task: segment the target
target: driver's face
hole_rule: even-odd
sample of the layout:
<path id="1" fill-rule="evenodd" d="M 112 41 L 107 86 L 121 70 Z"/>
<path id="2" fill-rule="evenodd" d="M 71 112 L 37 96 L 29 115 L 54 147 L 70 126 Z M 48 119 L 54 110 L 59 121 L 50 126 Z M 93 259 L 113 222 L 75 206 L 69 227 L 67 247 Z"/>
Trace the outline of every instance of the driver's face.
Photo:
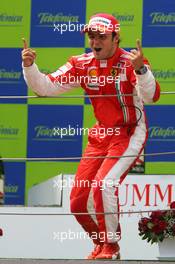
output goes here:
<path id="1" fill-rule="evenodd" d="M 91 29 L 88 33 L 89 42 L 90 48 L 91 48 L 95 58 L 100 60 L 101 59 L 107 59 L 113 56 L 118 45 L 118 38 L 116 35 L 112 40 L 112 33 L 101 33 L 98 31 L 91 31 Z"/>

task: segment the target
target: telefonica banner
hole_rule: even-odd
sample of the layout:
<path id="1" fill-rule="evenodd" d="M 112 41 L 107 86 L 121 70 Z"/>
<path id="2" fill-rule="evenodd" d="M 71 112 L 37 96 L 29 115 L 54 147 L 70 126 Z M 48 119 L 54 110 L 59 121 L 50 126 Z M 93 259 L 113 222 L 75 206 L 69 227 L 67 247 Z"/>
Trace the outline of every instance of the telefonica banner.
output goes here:
<path id="1" fill-rule="evenodd" d="M 13 137 L 17 137 L 19 134 L 19 128 L 10 126 L 5 126 L 1 124 L 0 125 L 0 138 L 2 137 L 4 140 L 6 136 L 7 137 L 9 138 L 10 136 L 11 138 Z"/>
<path id="2" fill-rule="evenodd" d="M 135 15 L 131 13 L 125 13 L 125 12 L 123 13 L 116 12 L 112 13 L 113 16 L 120 21 L 120 24 L 124 26 L 124 25 L 133 24 L 134 22 Z"/>
<path id="3" fill-rule="evenodd" d="M 13 82 L 20 80 L 21 74 L 22 73 L 18 71 L 18 72 L 11 69 L 10 71 L 6 69 L 2 68 L 0 68 L 0 78 L 3 82 L 4 79 L 4 83 L 6 80 L 8 84 L 9 78 L 11 81 L 15 81 Z"/>
<path id="4" fill-rule="evenodd" d="M 174 150 L 175 146 L 175 131 L 174 120 L 172 116 L 175 111 L 175 106 L 173 105 L 160 105 L 152 106 L 154 105 L 150 106 L 146 106 L 146 111 L 148 118 L 149 132 L 149 136 L 148 141 L 146 147 L 146 153 L 163 152 L 171 152 Z M 154 157 L 146 157 L 146 161 L 175 161 L 175 156 L 173 155 L 164 155 L 158 156 Z"/>
<path id="5" fill-rule="evenodd" d="M 25 184 L 25 162 L 4 162 L 5 180 L 5 184 L 4 188 L 5 194 L 5 204 L 8 205 L 24 205 Z"/>
<path id="6" fill-rule="evenodd" d="M 168 83 L 172 82 L 171 83 L 175 82 L 175 70 L 173 69 L 168 69 L 164 70 L 160 68 L 156 68 L 152 70 L 155 77 L 160 83 Z"/>
<path id="7" fill-rule="evenodd" d="M 22 25 L 23 20 L 23 16 L 19 14 L 15 14 L 9 13 L 3 12 L 5 13 L 0 13 L 0 25 L 3 26 L 14 26 L 12 27 Z"/>
<path id="8" fill-rule="evenodd" d="M 168 13 L 160 12 L 153 12 L 151 13 L 150 14 L 151 20 L 151 24 L 156 26 L 157 25 L 173 25 L 174 27 L 175 23 L 175 12 L 166 12 Z"/>
<path id="9" fill-rule="evenodd" d="M 149 127 L 149 137 L 151 142 L 151 140 L 153 141 L 157 139 L 163 139 L 167 140 L 167 139 L 171 140 L 172 138 L 172 142 L 175 138 L 175 127 L 168 127 L 164 128 L 159 126 L 152 126 L 154 127 Z"/>
<path id="10" fill-rule="evenodd" d="M 45 12 L 40 12 L 42 13 L 38 13 L 39 25 L 53 25 L 53 23 L 66 23 L 70 22 L 74 23 L 78 23 L 80 22 L 79 17 L 80 16 L 75 15 L 75 16 L 71 14 L 64 13 L 60 12 L 62 13 Z"/>
<path id="11" fill-rule="evenodd" d="M 9 49 L 11 48 L 1 48 L 0 51 L 1 62 L 0 65 L 0 95 L 7 96 L 23 95 L 27 95 L 27 87 L 24 81 L 22 73 L 21 64 L 21 58 L 20 60 L 21 54 L 21 50 L 17 48 Z M 25 103 L 27 99 L 0 99 L 0 103 Z M 10 64 L 7 58 L 7 57 L 10 58 Z"/>
<path id="12" fill-rule="evenodd" d="M 59 157 L 82 156 L 82 134 L 73 133 L 73 128 L 77 127 L 82 127 L 83 117 L 83 106 L 55 105 L 30 105 L 28 109 L 28 157 Z"/>
<path id="13" fill-rule="evenodd" d="M 84 36 L 79 32 L 81 31 L 79 25 L 85 24 L 85 12 L 86 0 L 77 0 L 73 2 L 67 1 L 69 0 L 63 1 L 59 1 L 59 7 L 57 6 L 56 10 L 54 10 L 55 0 L 50 0 L 48 5 L 47 1 L 45 2 L 41 0 L 36 1 L 32 0 L 31 28 L 31 46 L 38 47 L 84 47 Z"/>
<path id="14" fill-rule="evenodd" d="M 174 29 L 175 31 L 175 22 L 174 1 L 170 0 L 161 0 L 157 2 L 150 0 L 146 0 L 148 1 L 144 1 L 143 6 L 144 13 L 143 14 L 143 45 L 146 46 L 154 47 L 158 46 L 165 47 L 172 47 L 174 46 L 175 38 Z"/>

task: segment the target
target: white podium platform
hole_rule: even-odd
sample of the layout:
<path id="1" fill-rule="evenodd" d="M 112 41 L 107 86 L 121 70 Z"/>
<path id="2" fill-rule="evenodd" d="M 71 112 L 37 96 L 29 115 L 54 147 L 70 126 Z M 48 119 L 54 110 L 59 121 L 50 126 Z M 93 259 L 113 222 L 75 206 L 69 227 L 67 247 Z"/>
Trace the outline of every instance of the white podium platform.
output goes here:
<path id="1" fill-rule="evenodd" d="M 70 188 L 63 188 L 61 198 L 61 203 L 56 207 L 0 207 L 0 227 L 3 231 L 3 236 L 0 236 L 0 259 L 51 259 L 53 260 L 64 259 L 70 260 L 65 263 L 70 263 L 74 259 L 84 259 L 92 249 L 92 243 L 90 239 L 86 238 L 72 237 L 72 232 L 79 234 L 83 231 L 72 215 L 62 215 L 69 212 L 69 198 Z M 167 176 L 153 175 L 129 175 L 126 179 L 121 187 L 121 193 L 120 197 L 121 203 L 121 211 L 155 210 L 158 208 L 166 208 L 170 193 L 175 194 L 173 190 L 175 183 L 175 179 L 174 175 Z M 159 256 L 157 244 L 151 245 L 145 241 L 142 241 L 138 234 L 138 222 L 142 215 L 140 214 L 120 215 L 120 220 L 122 231 L 122 238 L 120 242 L 121 252 L 121 260 L 152 260 L 157 261 Z M 24 262 L 11 262 L 4 260 L 0 263 L 22 263 Z M 72 175 L 66 175 L 66 177 L 72 177 Z M 24 263 L 32 263 L 25 260 Z M 170 198 L 175 200 L 175 196 Z M 149 206 L 144 205 L 149 202 Z M 156 198 L 156 207 L 155 204 L 155 196 Z M 154 187 L 161 186 L 160 188 Z"/>

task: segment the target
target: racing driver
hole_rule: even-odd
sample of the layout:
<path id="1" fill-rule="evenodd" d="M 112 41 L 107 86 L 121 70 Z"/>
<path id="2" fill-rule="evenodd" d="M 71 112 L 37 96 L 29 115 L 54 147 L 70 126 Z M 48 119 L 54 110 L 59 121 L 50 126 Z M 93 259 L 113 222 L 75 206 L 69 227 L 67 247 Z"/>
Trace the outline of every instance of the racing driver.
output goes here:
<path id="1" fill-rule="evenodd" d="M 89 44 L 92 51 L 89 53 L 71 57 L 66 64 L 60 67 L 53 73 L 46 75 L 40 72 L 35 62 L 36 55 L 35 51 L 28 47 L 24 39 L 24 48 L 22 52 L 23 68 L 24 77 L 29 87 L 39 96 L 55 96 L 81 86 L 89 96 L 97 122 L 88 134 L 88 143 L 80 163 L 75 177 L 75 184 L 71 192 L 70 203 L 71 211 L 75 216 L 79 223 L 92 239 L 94 244 L 94 249 L 87 258 L 92 260 L 107 259 L 118 259 L 120 256 L 120 248 L 118 242 L 120 238 L 119 221 L 119 186 L 131 168 L 138 159 L 145 145 L 147 138 L 147 130 L 146 119 L 144 111 L 144 103 L 150 103 L 155 102 L 159 99 L 160 93 L 160 88 L 150 69 L 149 62 L 143 57 L 143 53 L 140 41 L 136 40 L 136 48 L 128 52 L 119 47 L 120 37 L 120 25 L 116 18 L 109 14 L 103 13 L 99 13 L 92 16 L 88 24 L 83 28 L 83 32 L 88 34 Z M 91 183 L 81 186 L 78 181 Z M 102 129 L 106 133 L 102 136 Z M 103 188 L 99 183 L 103 182 Z M 95 181 L 97 184 L 90 184 Z"/>

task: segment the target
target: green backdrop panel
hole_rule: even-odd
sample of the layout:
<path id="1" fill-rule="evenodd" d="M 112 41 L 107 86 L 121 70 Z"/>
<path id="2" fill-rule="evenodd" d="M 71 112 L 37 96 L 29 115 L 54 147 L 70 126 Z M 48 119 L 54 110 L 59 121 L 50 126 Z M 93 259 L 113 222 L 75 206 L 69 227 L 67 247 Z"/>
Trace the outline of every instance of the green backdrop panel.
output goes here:
<path id="1" fill-rule="evenodd" d="M 135 47 L 137 38 L 141 39 L 142 21 L 142 0 L 125 0 L 124 2 L 119 0 L 101 0 L 99 3 L 99 0 L 87 0 L 86 21 L 86 23 L 88 23 L 89 17 L 96 13 L 101 12 L 110 13 L 116 17 L 119 20 L 121 29 L 120 35 L 121 39 L 121 46 L 124 47 Z M 88 42 L 86 38 L 86 47 L 88 47 Z"/>
<path id="2" fill-rule="evenodd" d="M 83 127 L 86 128 L 91 128 L 96 122 L 96 120 L 94 116 L 93 109 L 91 105 L 84 105 L 84 112 Z M 83 137 L 83 150 L 84 150 L 87 144 L 88 136 L 88 135 L 86 132 L 85 135 Z"/>
<path id="3" fill-rule="evenodd" d="M 80 48 L 43 48 L 45 49 L 40 48 L 36 48 L 37 56 L 36 62 L 39 68 L 42 72 L 47 73 L 55 72 L 60 66 L 64 65 L 71 56 L 76 55 L 82 54 L 85 52 L 84 49 Z M 84 100 L 83 98 L 79 98 L 75 99 L 75 98 L 64 99 L 64 98 L 60 99 L 56 99 L 56 98 L 52 99 L 46 98 L 48 99 L 42 98 L 36 99 L 28 99 L 28 103 L 31 104 L 63 104 L 61 105 L 68 104 L 75 105 L 80 104 L 78 105 L 83 104 Z M 81 88 L 76 88 L 63 95 L 70 96 L 79 95 L 83 95 L 83 89 Z M 34 94 L 30 89 L 29 91 L 29 95 L 34 95 Z"/>
<path id="4" fill-rule="evenodd" d="M 175 173 L 175 162 L 146 162 L 145 169 L 145 174 L 167 174 L 174 175 Z"/>
<path id="5" fill-rule="evenodd" d="M 3 104 L 5 105 L 0 105 L 0 114 L 1 118 L 0 125 L 0 143 L 1 155 L 4 157 L 26 157 L 26 149 L 27 127 L 27 106 L 25 105 L 15 105 Z"/>
<path id="6" fill-rule="evenodd" d="M 0 47 L 22 47 L 23 45 L 21 38 L 24 37 L 28 39 L 30 38 L 30 9 L 31 1 L 29 0 L 1 0 L 0 3 L 0 35 L 4 37 L 0 37 Z"/>
<path id="7" fill-rule="evenodd" d="M 26 165 L 26 186 L 25 199 L 25 203 L 27 203 L 28 191 L 33 185 L 40 183 L 60 174 L 75 174 L 77 169 L 78 163 L 76 162 L 72 163 L 74 162 L 27 162 Z"/>

